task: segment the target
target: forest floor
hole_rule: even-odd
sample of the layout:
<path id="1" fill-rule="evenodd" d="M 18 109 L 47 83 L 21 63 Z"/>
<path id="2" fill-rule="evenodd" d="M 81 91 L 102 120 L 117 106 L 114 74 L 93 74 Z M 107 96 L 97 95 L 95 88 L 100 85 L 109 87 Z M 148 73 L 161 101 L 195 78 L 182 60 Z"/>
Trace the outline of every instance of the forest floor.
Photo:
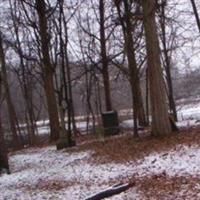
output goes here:
<path id="1" fill-rule="evenodd" d="M 98 139 L 93 136 L 85 135 L 79 138 L 77 146 L 70 149 L 58 151 L 54 145 L 48 146 L 29 148 L 19 151 L 10 153 L 9 158 L 11 173 L 10 175 L 1 175 L 0 180 L 0 200 L 39 200 L 45 199 L 76 200 L 83 199 L 108 187 L 120 183 L 135 182 L 135 186 L 124 192 L 108 199 L 115 200 L 124 200 L 128 199 L 133 200 L 144 200 L 149 199 L 154 200 L 195 199 L 200 199 L 200 127 L 188 128 L 183 129 L 178 133 L 166 138 L 155 139 L 149 136 L 148 130 L 141 132 L 140 139 L 134 139 L 132 135 L 128 131 L 120 135 L 105 139 Z"/>

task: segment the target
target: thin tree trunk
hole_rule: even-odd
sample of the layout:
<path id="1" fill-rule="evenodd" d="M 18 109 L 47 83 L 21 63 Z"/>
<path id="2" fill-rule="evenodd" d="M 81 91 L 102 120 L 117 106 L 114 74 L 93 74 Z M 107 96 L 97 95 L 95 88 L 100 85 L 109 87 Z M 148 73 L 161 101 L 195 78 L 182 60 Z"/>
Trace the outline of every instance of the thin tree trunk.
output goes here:
<path id="1" fill-rule="evenodd" d="M 0 173 L 1 171 L 6 169 L 7 173 L 11 173 L 9 171 L 9 165 L 8 160 L 7 149 L 5 143 L 4 135 L 2 126 L 1 113 L 1 104 L 0 107 Z M 1 97 L 2 89 L 2 76 L 0 71 L 0 100 L 2 96 Z"/>
<path id="2" fill-rule="evenodd" d="M 29 94 L 31 89 L 29 87 L 28 83 L 29 79 L 28 74 L 26 68 L 28 68 L 28 64 L 26 65 L 24 61 L 23 55 L 23 51 L 21 45 L 18 26 L 15 15 L 16 13 L 15 6 L 13 7 L 11 0 L 9 2 L 11 10 L 11 14 L 13 26 L 16 38 L 17 51 L 19 56 L 21 68 L 22 70 L 22 75 L 21 75 L 18 73 L 17 73 L 19 81 L 24 98 L 26 110 L 28 117 L 25 113 L 26 116 L 27 130 L 29 137 L 29 143 L 30 145 L 34 145 L 36 143 L 35 126 L 34 112 L 32 103 L 32 99 Z M 22 78 L 19 77 L 22 76 Z"/>
<path id="3" fill-rule="evenodd" d="M 94 135 L 96 131 L 95 126 L 95 116 L 92 106 L 91 99 L 92 91 L 93 87 L 92 89 L 93 84 L 92 77 L 92 73 L 88 78 L 88 73 L 86 73 L 86 96 L 87 110 L 88 116 L 87 127 L 88 125 L 87 129 L 89 128 L 90 114 L 92 117 L 93 129 L 93 133 Z"/>
<path id="4" fill-rule="evenodd" d="M 148 66 L 146 69 L 146 111 L 147 123 L 149 126 L 149 79 L 148 70 Z"/>
<path id="5" fill-rule="evenodd" d="M 172 132 L 169 118 L 168 109 L 164 84 L 164 80 L 162 72 L 160 57 L 160 50 L 156 24 L 155 18 L 156 2 L 155 0 L 151 0 L 147 1 L 146 0 L 142 0 L 142 4 L 144 15 L 144 25 L 146 42 L 147 54 L 147 59 L 149 71 L 150 94 L 151 103 L 152 125 L 152 133 L 156 136 L 168 135 Z"/>
<path id="6" fill-rule="evenodd" d="M 18 123 L 16 112 L 11 98 L 9 85 L 7 75 L 6 64 L 5 60 L 5 56 L 3 48 L 3 43 L 1 35 L 0 36 L 0 59 L 2 70 L 2 78 L 5 92 L 5 96 L 6 100 L 8 113 L 10 125 L 11 131 L 12 131 L 13 141 L 14 148 L 19 148 L 21 145 L 19 137 L 17 133 L 17 129 Z"/>
<path id="7" fill-rule="evenodd" d="M 145 114 L 144 110 L 142 97 L 140 83 L 139 73 L 137 68 L 137 64 L 135 56 L 134 44 L 132 34 L 132 30 L 131 15 L 129 6 L 127 2 L 128 1 L 124 1 L 125 13 L 126 29 L 125 42 L 126 44 L 128 61 L 129 65 L 130 77 L 132 84 L 132 90 L 134 98 L 133 100 L 135 105 L 134 108 L 136 110 L 135 113 L 139 121 L 139 125 L 141 125 L 145 126 L 146 124 Z"/>
<path id="8" fill-rule="evenodd" d="M 161 10 L 162 8 L 161 23 L 162 41 L 163 45 L 163 49 L 165 61 L 163 62 L 165 62 L 164 67 L 165 65 L 166 77 L 168 89 L 168 95 L 170 111 L 172 112 L 174 120 L 176 121 L 178 120 L 177 117 L 176 104 L 175 104 L 173 88 L 172 84 L 171 69 L 171 64 L 167 48 L 166 39 L 166 34 L 165 11 L 165 6 L 163 3 Z"/>
<path id="9" fill-rule="evenodd" d="M 196 19 L 197 25 L 199 31 L 200 33 L 200 20 L 198 12 L 196 5 L 195 0 L 190 0 L 192 5 L 193 11 Z"/>
<path id="10" fill-rule="evenodd" d="M 127 55 L 129 71 L 129 76 L 130 76 L 129 80 L 130 82 L 132 95 L 133 109 L 134 129 L 134 135 L 138 137 L 138 125 L 137 121 L 139 121 L 139 125 L 145 126 L 147 125 L 145 115 L 144 107 L 142 97 L 140 84 L 139 73 L 137 67 L 137 65 L 135 55 L 134 44 L 132 34 L 133 29 L 132 31 L 131 15 L 129 6 L 128 1 L 124 0 L 124 4 L 125 20 L 125 24 L 121 16 L 119 4 L 116 3 L 116 8 L 117 6 L 118 13 L 123 31 L 124 38 Z"/>
<path id="11" fill-rule="evenodd" d="M 49 49 L 49 44 L 50 40 L 48 32 L 47 20 L 46 15 L 46 8 L 45 1 L 43 0 L 36 0 L 36 9 L 38 14 L 39 20 L 39 29 L 41 44 L 42 59 L 42 63 L 44 82 L 44 86 L 46 97 L 48 110 L 50 126 L 50 132 L 51 130 L 50 137 L 51 141 L 56 141 L 59 137 L 59 122 L 57 105 L 56 100 L 56 95 L 55 97 L 53 78 L 54 70 L 50 60 Z"/>
<path id="12" fill-rule="evenodd" d="M 29 131 L 30 129 L 30 140 L 31 138 L 30 143 L 31 145 L 35 145 L 37 141 L 37 138 L 35 134 L 35 124 L 34 113 L 32 101 L 31 97 L 28 95 L 27 94 L 27 99 L 25 100 L 27 105 L 27 107 L 28 111 L 27 109 L 29 120 L 29 124 L 27 124 L 28 127 L 28 125 L 30 126 Z"/>
<path id="13" fill-rule="evenodd" d="M 62 0 L 61 3 L 60 8 L 61 16 L 59 17 L 63 17 L 63 23 L 64 29 L 65 39 L 63 43 L 64 43 L 64 53 L 66 65 L 66 69 L 68 82 L 68 93 L 70 106 L 71 118 L 72 125 L 74 134 L 80 134 L 76 126 L 75 113 L 74 104 L 72 88 L 71 76 L 71 72 L 70 65 L 68 57 L 68 30 L 67 23 L 63 9 L 63 5 L 64 1 Z"/>
<path id="14" fill-rule="evenodd" d="M 100 35 L 101 51 L 102 67 L 102 71 L 104 87 L 105 99 L 106 111 L 111 111 L 112 109 L 111 95 L 110 88 L 110 84 L 108 68 L 108 62 L 106 46 L 105 29 L 105 18 L 104 14 L 105 14 L 104 2 L 105 4 L 104 0 L 99 0 L 99 4 L 100 22 Z"/>

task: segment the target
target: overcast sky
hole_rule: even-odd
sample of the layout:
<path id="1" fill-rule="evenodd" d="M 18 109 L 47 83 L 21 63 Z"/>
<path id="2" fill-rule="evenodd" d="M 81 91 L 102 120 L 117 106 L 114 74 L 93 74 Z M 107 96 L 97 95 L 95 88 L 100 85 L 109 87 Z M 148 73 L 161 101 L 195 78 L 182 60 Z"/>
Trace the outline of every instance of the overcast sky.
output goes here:
<path id="1" fill-rule="evenodd" d="M 176 33 L 177 37 L 177 41 L 176 42 L 179 47 L 173 54 L 173 61 L 180 70 L 200 67 L 200 34 L 197 28 L 195 18 L 193 14 L 191 5 L 190 0 L 169 0 L 169 7 L 168 16 L 173 18 L 175 20 L 174 25 L 169 27 L 168 32 L 171 33 L 172 29 Z M 71 55 L 74 59 L 78 53 L 79 49 L 77 42 L 77 26 L 74 19 L 78 20 L 75 18 L 69 22 L 68 26 L 69 30 L 70 50 Z M 9 21 L 7 16 L 8 12 L 9 5 L 7 0 L 4 1 L 0 0 L 0 26 L 6 27 Z M 84 0 L 82 5 L 79 8 L 80 12 L 77 12 L 76 16 L 81 13 L 82 17 L 86 13 L 91 0 Z M 91 19 L 94 23 L 93 29 L 94 33 L 98 35 L 98 24 L 95 25 L 95 15 L 91 13 Z M 3 33 L 7 35 L 12 38 L 12 34 L 4 29 Z M 69 12 L 65 11 L 67 15 L 70 16 L 70 12 L 74 12 L 72 10 Z M 197 5 L 200 9 L 200 3 L 198 0 Z M 80 0 L 78 0 L 78 3 L 83 2 Z M 76 3 L 76 0 L 70 2 Z"/>

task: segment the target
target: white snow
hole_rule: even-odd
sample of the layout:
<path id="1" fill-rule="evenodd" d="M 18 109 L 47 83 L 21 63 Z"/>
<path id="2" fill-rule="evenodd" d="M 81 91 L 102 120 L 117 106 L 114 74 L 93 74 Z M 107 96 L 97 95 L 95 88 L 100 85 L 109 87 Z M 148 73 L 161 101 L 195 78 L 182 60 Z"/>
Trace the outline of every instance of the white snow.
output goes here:
<path id="1" fill-rule="evenodd" d="M 140 176 L 147 176 L 164 172 L 168 175 L 171 176 L 175 176 L 175 175 L 179 176 L 186 175 L 200 175 L 200 148 L 196 146 L 190 146 L 192 147 L 181 145 L 177 145 L 172 150 L 164 152 L 158 153 L 153 153 L 145 157 L 144 160 L 138 160 L 138 164 L 134 167 L 134 172 Z"/>
<path id="2" fill-rule="evenodd" d="M 179 121 L 192 120 L 200 120 L 200 100 L 195 103 L 186 104 L 181 106 L 178 106 L 177 111 L 178 109 L 178 119 Z"/>
<path id="3" fill-rule="evenodd" d="M 37 128 L 39 136 L 40 135 L 45 135 L 50 134 L 50 127 L 45 125 L 43 126 L 41 126 Z"/>
<path id="4" fill-rule="evenodd" d="M 0 200 L 3 199 L 13 200 L 18 199 L 23 200 L 58 199 L 71 200 L 82 199 L 110 186 L 110 183 L 118 181 L 122 178 L 140 177 L 138 178 L 164 173 L 171 177 L 176 176 L 185 176 L 190 175 L 195 177 L 200 175 L 200 147 L 196 146 L 178 145 L 168 151 L 150 153 L 143 158 L 135 161 L 130 161 L 126 163 L 120 164 L 113 163 L 97 164 L 92 163 L 91 160 L 92 151 L 71 152 L 57 151 L 55 147 L 35 148 L 26 149 L 10 156 L 11 175 L 2 175 L 0 178 Z M 180 127 L 191 127 L 199 124 L 200 114 L 200 104 L 197 100 L 196 103 L 178 105 L 178 114 L 179 122 L 176 124 Z M 108 199 L 118 200 L 129 199 L 134 199 L 139 200 L 144 198 L 140 191 L 135 187 L 125 192 Z M 49 133 L 49 128 L 46 120 L 43 125 L 39 123 L 38 131 L 40 135 Z M 129 120 L 125 120 L 119 125 L 124 128 L 133 128 L 133 120 Z M 77 125 L 79 129 L 84 130 L 86 129 L 86 122 L 79 122 Z M 59 184 L 56 189 L 56 184 Z"/>
<path id="5" fill-rule="evenodd" d="M 0 193 L 0 199 L 6 199 L 13 200 L 18 198 L 20 199 L 49 199 L 47 198 L 56 199 L 83 199 L 85 195 L 89 195 L 93 192 L 98 191 L 102 188 L 108 186 L 109 182 L 120 177 L 122 177 L 130 175 L 129 167 L 125 165 L 107 164 L 96 165 L 88 162 L 88 161 L 92 152 L 67 153 L 68 152 L 58 151 L 53 147 L 44 148 L 28 149 L 22 153 L 10 156 L 11 175 L 3 175 L 0 179 L 0 191 L 5 191 Z M 47 182 L 52 182 L 56 184 L 60 182 L 66 184 L 64 188 L 58 191 L 43 189 L 39 188 Z M 69 186 L 71 182 L 73 186 Z"/>
<path id="6" fill-rule="evenodd" d="M 142 159 L 139 159 L 134 162 L 132 161 L 122 164 L 109 163 L 101 164 L 94 164 L 89 161 L 93 152 L 89 151 L 74 152 L 56 151 L 55 147 L 35 148 L 27 149 L 10 156 L 11 175 L 2 175 L 0 179 L 0 199 L 7 199 L 11 200 L 18 199 L 22 200 L 37 199 L 64 199 L 69 200 L 84 199 L 85 197 L 97 192 L 108 187 L 112 181 L 120 181 L 121 178 L 140 177 L 150 176 L 154 174 L 165 173 L 170 176 L 174 176 L 191 175 L 196 176 L 200 175 L 200 148 L 196 146 L 177 145 L 168 152 L 152 153 L 146 156 Z M 124 199 L 128 194 L 136 199 L 143 199 L 139 191 L 134 187 L 128 192 L 117 195 L 109 199 Z M 61 183 L 62 187 L 58 189 L 53 189 L 55 184 Z M 46 186 L 50 183 L 50 186 Z"/>
<path id="7" fill-rule="evenodd" d="M 125 120 L 120 123 L 120 127 L 123 128 L 133 128 L 134 125 L 133 120 L 134 119 L 127 119 L 129 120 Z"/>

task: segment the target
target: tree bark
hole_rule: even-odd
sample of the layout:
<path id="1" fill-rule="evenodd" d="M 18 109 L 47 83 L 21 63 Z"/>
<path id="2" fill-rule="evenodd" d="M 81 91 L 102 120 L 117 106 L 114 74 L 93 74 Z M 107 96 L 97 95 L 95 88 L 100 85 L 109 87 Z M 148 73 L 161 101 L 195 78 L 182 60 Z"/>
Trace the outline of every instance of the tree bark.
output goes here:
<path id="1" fill-rule="evenodd" d="M 0 113 L 0 172 L 3 172 L 1 171 L 6 170 L 8 174 L 9 172 L 10 174 L 9 169 L 9 165 L 8 160 L 7 149 L 5 143 L 4 135 L 2 127 L 1 112 Z M 2 92 L 1 88 L 2 90 L 2 76 L 0 71 L 0 100 L 2 96 L 1 94 Z M 0 112 L 1 110 L 1 104 L 0 106 Z"/>
<path id="2" fill-rule="evenodd" d="M 126 33 L 127 34 L 124 34 L 125 39 L 125 43 L 127 54 L 128 61 L 129 65 L 130 78 L 133 95 L 133 102 L 136 116 L 137 116 L 139 123 L 139 125 L 143 126 L 147 126 L 144 109 L 142 96 L 140 84 L 139 71 L 138 71 L 136 59 L 135 54 L 134 43 L 132 33 L 133 32 L 132 30 L 131 15 L 129 6 L 126 0 L 124 0 L 125 14 L 126 28 L 124 28 Z"/>
<path id="3" fill-rule="evenodd" d="M 144 107 L 142 97 L 140 84 L 139 73 L 137 67 L 137 61 L 136 63 L 134 44 L 132 33 L 133 32 L 132 27 L 131 18 L 131 14 L 128 2 L 125 0 L 123 1 L 124 5 L 124 10 L 125 14 L 124 15 L 125 21 L 123 21 L 120 11 L 120 6 L 121 5 L 116 2 L 115 3 L 118 13 L 123 32 L 125 43 L 125 47 L 127 55 L 129 71 L 129 80 L 131 87 L 133 107 L 134 130 L 134 135 L 138 137 L 138 125 L 137 121 L 139 121 L 139 125 L 144 126 L 148 125 L 147 124 L 145 116 Z"/>
<path id="4" fill-rule="evenodd" d="M 151 0 L 147 1 L 146 0 L 142 0 L 142 4 L 144 16 L 144 25 L 146 42 L 147 56 L 147 60 L 149 71 L 150 94 L 151 104 L 152 126 L 152 131 L 153 135 L 158 136 L 167 135 L 171 133 L 171 127 L 169 118 L 168 109 L 164 84 L 164 80 L 161 66 L 160 55 L 160 50 L 158 37 L 156 24 L 155 17 L 156 6 L 156 2 L 155 0 Z"/>
<path id="5" fill-rule="evenodd" d="M 49 49 L 50 37 L 48 33 L 47 19 L 46 14 L 46 8 L 45 1 L 43 0 L 36 0 L 36 8 L 39 19 L 39 30 L 41 46 L 42 57 L 42 63 L 44 82 L 44 88 L 46 96 L 48 110 L 50 126 L 50 132 L 51 130 L 50 136 L 50 140 L 53 141 L 57 140 L 59 137 L 59 122 L 57 105 L 56 100 L 56 95 L 55 97 L 53 78 L 54 70 L 50 60 Z"/>
<path id="6" fill-rule="evenodd" d="M 146 95 L 145 93 L 146 97 L 145 99 L 146 103 L 146 115 L 147 119 L 146 117 L 147 123 L 149 126 L 149 77 L 148 73 L 149 75 L 148 70 L 148 66 L 146 69 L 146 82 L 145 80 L 146 84 Z"/>
<path id="7" fill-rule="evenodd" d="M 105 29 L 105 17 L 104 15 L 105 11 L 104 4 L 104 0 L 99 0 L 99 4 L 100 20 L 100 37 L 101 49 L 102 71 L 104 87 L 105 99 L 106 111 L 111 111 L 112 109 L 111 97 L 110 88 L 110 84 L 108 68 L 108 62 L 106 46 Z"/>
<path id="8" fill-rule="evenodd" d="M 166 73 L 166 77 L 168 89 L 168 95 L 169 103 L 169 107 L 175 121 L 177 121 L 177 115 L 176 106 L 174 98 L 174 93 L 172 84 L 171 69 L 171 64 L 169 54 L 167 49 L 166 36 L 166 31 L 165 8 L 165 4 L 163 4 L 161 8 L 161 27 L 161 38 L 163 46 L 164 58 L 164 65 Z"/>
<path id="9" fill-rule="evenodd" d="M 21 146 L 19 137 L 17 133 L 18 122 L 16 113 L 12 100 L 11 96 L 10 91 L 7 74 L 6 65 L 5 56 L 3 48 L 3 43 L 2 38 L 0 33 L 0 60 L 2 71 L 2 79 L 5 92 L 5 95 L 7 107 L 9 119 L 11 131 L 12 132 L 13 142 L 14 148 L 18 148 Z"/>
<path id="10" fill-rule="evenodd" d="M 200 33 L 200 20 L 199 16 L 196 5 L 195 0 L 190 0 L 192 5 L 193 11 L 196 19 L 197 25 L 199 31 Z"/>
<path id="11" fill-rule="evenodd" d="M 22 92 L 24 98 L 25 104 L 25 115 L 27 131 L 29 138 L 29 144 L 32 145 L 36 144 L 35 125 L 35 119 L 33 106 L 33 102 L 32 98 L 29 94 L 31 93 L 32 89 L 29 84 L 31 78 L 28 76 L 30 72 L 28 72 L 28 61 L 25 65 L 24 57 L 23 59 L 23 54 L 22 45 L 20 40 L 18 24 L 19 22 L 19 18 L 17 18 L 17 16 L 15 8 L 14 8 L 12 3 L 11 0 L 9 2 L 11 10 L 11 16 L 14 30 L 16 38 L 16 42 L 17 52 L 19 56 L 20 61 L 20 65 L 22 73 L 20 73 L 18 72 L 17 74 Z M 15 70 L 16 72 L 18 71 L 16 70 Z"/>

